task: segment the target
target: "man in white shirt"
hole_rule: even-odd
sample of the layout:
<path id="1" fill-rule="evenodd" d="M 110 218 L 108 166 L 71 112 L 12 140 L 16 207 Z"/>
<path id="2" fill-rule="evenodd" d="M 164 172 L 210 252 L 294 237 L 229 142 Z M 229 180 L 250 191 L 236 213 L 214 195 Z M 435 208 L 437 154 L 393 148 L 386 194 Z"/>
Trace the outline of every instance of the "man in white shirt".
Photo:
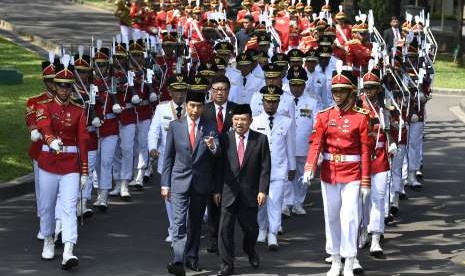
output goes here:
<path id="1" fill-rule="evenodd" d="M 252 57 L 249 54 L 243 53 L 238 55 L 236 59 L 237 65 L 237 69 L 241 72 L 240 76 L 235 75 L 235 79 L 230 79 L 231 83 L 231 87 L 229 96 L 229 100 L 238 104 L 250 104 L 253 93 L 260 89 L 261 79 L 257 78 L 252 72 L 253 68 L 254 70 Z M 228 77 L 233 75 L 227 75 Z"/>
<path id="2" fill-rule="evenodd" d="M 285 191 L 283 206 L 283 214 L 292 212 L 298 215 L 302 215 L 306 214 L 303 205 L 307 192 L 307 185 L 302 182 L 303 173 L 309 146 L 309 137 L 313 129 L 314 117 L 318 112 L 319 110 L 317 101 L 306 93 L 306 87 L 307 75 L 305 69 L 299 66 L 295 66 L 290 69 L 287 76 L 290 86 L 291 93 L 294 97 L 294 104 L 296 109 L 295 118 L 295 123 L 296 127 L 295 134 L 295 140 L 296 150 L 295 154 L 296 166 L 296 176 L 293 181 L 288 181 Z"/>
<path id="3" fill-rule="evenodd" d="M 278 248 L 277 234 L 281 224 L 281 211 L 283 202 L 285 182 L 295 178 L 295 142 L 294 135 L 295 131 L 292 119 L 277 112 L 280 99 L 283 92 L 280 87 L 272 85 L 268 85 L 259 90 L 263 95 L 263 102 L 264 112 L 253 118 L 251 129 L 261 133 L 267 135 L 270 146 L 271 158 L 271 181 L 266 206 L 259 209 L 258 220 L 260 230 L 257 241 L 264 242 L 267 237 L 268 240 L 268 249 L 275 252 Z"/>

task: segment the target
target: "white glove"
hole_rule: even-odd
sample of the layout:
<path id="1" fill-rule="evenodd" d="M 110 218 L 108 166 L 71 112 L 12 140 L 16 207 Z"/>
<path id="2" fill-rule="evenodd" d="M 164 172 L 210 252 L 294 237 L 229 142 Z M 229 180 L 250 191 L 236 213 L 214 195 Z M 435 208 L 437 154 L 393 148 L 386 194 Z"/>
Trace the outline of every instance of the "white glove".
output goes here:
<path id="1" fill-rule="evenodd" d="M 97 127 L 95 128 L 101 127 L 102 123 L 103 122 L 99 119 L 101 118 L 95 117 L 92 121 L 92 126 Z"/>
<path id="2" fill-rule="evenodd" d="M 137 95 L 133 95 L 131 99 L 131 103 L 135 105 L 139 104 L 141 101 L 140 97 Z"/>
<path id="3" fill-rule="evenodd" d="M 314 174 L 313 171 L 309 170 L 311 171 L 306 171 L 303 176 L 303 183 L 307 185 L 310 185 L 311 184 L 311 180 L 314 178 Z"/>
<path id="4" fill-rule="evenodd" d="M 31 141 L 35 142 L 41 140 L 42 138 L 42 136 L 40 132 L 36 129 L 35 129 L 33 130 L 32 130 L 30 134 L 31 136 Z"/>
<path id="5" fill-rule="evenodd" d="M 87 186 L 88 178 L 88 176 L 81 175 L 80 178 L 80 188 L 81 190 L 85 190 Z"/>
<path id="6" fill-rule="evenodd" d="M 61 140 L 60 139 L 56 139 L 52 141 L 49 146 L 51 149 L 57 152 L 60 152 L 62 150 L 63 144 Z"/>
<path id="7" fill-rule="evenodd" d="M 149 96 L 149 100 L 150 102 L 154 102 L 158 100 L 158 95 L 156 93 L 152 92 Z"/>
<path id="8" fill-rule="evenodd" d="M 179 18 L 181 15 L 179 10 L 177 9 L 175 9 L 173 13 L 173 17 Z"/>
<path id="9" fill-rule="evenodd" d="M 366 187 L 362 187 L 361 190 L 362 201 L 365 203 L 368 203 L 368 201 L 370 198 L 370 190 L 371 192 L 370 188 Z"/>
<path id="10" fill-rule="evenodd" d="M 120 105 L 118 104 L 114 104 L 112 107 L 112 109 L 113 113 L 118 114 L 120 114 L 122 111 L 122 109 Z"/>
<path id="11" fill-rule="evenodd" d="M 388 153 L 390 154 L 394 154 L 396 153 L 398 149 L 396 144 L 395 143 L 391 143 L 388 148 Z"/>

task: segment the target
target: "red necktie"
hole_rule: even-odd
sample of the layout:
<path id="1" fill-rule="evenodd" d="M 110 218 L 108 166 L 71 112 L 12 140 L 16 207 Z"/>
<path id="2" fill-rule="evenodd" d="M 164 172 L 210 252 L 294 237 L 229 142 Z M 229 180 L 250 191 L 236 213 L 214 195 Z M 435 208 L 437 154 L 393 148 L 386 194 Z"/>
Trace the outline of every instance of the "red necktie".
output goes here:
<path id="1" fill-rule="evenodd" d="M 189 137 L 192 151 L 194 149 L 195 141 L 195 129 L 196 125 L 194 121 L 191 124 L 190 132 L 189 133 Z"/>
<path id="2" fill-rule="evenodd" d="M 224 125 L 223 120 L 223 116 L 222 111 L 223 107 L 221 106 L 219 106 L 219 110 L 217 116 L 217 123 L 218 133 L 220 134 L 222 133 L 223 125 Z"/>
<path id="3" fill-rule="evenodd" d="M 240 167 L 242 167 L 244 155 L 245 147 L 244 142 L 244 138 L 246 138 L 242 135 L 240 135 L 240 139 L 237 152 L 238 152 L 238 156 Z"/>

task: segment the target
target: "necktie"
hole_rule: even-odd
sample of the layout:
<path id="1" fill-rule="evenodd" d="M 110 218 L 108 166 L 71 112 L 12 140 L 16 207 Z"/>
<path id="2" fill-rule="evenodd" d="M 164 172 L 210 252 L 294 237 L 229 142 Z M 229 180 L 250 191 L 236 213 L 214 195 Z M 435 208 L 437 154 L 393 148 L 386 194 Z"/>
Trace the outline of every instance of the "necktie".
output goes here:
<path id="1" fill-rule="evenodd" d="M 241 167 L 242 167 L 244 155 L 245 150 L 244 139 L 245 137 L 242 135 L 240 135 L 240 139 L 237 152 L 238 152 L 238 158 L 240 166 Z"/>
<path id="2" fill-rule="evenodd" d="M 296 107 L 298 104 L 299 98 L 295 97 L 294 100 Z"/>
<path id="3" fill-rule="evenodd" d="M 243 86 L 245 87 L 247 82 L 247 78 L 245 77 L 243 77 Z"/>
<path id="4" fill-rule="evenodd" d="M 192 151 L 194 149 L 195 141 L 195 129 L 196 125 L 194 121 L 191 124 L 189 135 L 189 137 Z"/>
<path id="5" fill-rule="evenodd" d="M 180 119 L 181 117 L 182 108 L 183 107 L 179 106 L 176 108 L 177 114 L 176 112 L 177 119 Z"/>
<path id="6" fill-rule="evenodd" d="M 223 126 L 224 126 L 222 110 L 224 108 L 221 106 L 218 107 L 217 121 L 217 125 L 218 133 L 222 133 Z"/>
<path id="7" fill-rule="evenodd" d="M 271 116 L 269 118 L 269 123 L 270 131 L 273 127 L 273 122 L 274 118 L 275 117 Z"/>

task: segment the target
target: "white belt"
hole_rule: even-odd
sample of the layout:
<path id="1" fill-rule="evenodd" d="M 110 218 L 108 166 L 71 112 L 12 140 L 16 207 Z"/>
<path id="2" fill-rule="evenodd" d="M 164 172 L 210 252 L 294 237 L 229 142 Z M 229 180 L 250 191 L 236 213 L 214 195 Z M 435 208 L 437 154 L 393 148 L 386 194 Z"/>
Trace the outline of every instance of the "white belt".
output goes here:
<path id="1" fill-rule="evenodd" d="M 361 158 L 360 155 L 346 155 L 338 154 L 324 153 L 323 156 L 324 160 L 332 161 L 337 162 L 360 162 Z"/>
<path id="2" fill-rule="evenodd" d="M 376 144 L 376 148 L 383 148 L 385 146 L 385 142 L 379 142 Z"/>
<path id="3" fill-rule="evenodd" d="M 140 104 L 140 106 L 147 106 L 151 103 L 147 100 L 143 100 Z"/>
<path id="4" fill-rule="evenodd" d="M 107 113 L 109 114 L 105 114 L 104 119 L 115 119 L 116 117 L 116 115 L 112 113 Z"/>
<path id="5" fill-rule="evenodd" d="M 61 152 L 66 153 L 78 153 L 78 147 L 76 146 L 63 146 Z M 48 152 L 52 151 L 50 147 L 49 146 L 44 144 L 43 146 L 42 144 L 42 151 Z"/>

